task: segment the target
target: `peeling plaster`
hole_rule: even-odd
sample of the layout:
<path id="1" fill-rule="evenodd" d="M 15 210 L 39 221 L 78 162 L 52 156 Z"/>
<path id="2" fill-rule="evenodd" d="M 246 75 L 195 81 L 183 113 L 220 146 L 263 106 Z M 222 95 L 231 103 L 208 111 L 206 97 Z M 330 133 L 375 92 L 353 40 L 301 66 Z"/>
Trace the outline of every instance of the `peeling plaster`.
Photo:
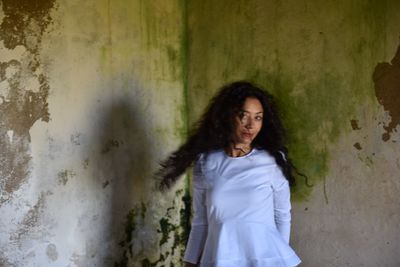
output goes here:
<path id="1" fill-rule="evenodd" d="M 176 199 L 174 199 L 171 206 L 167 208 L 165 214 L 158 220 L 158 224 L 154 225 L 155 222 L 150 222 L 154 217 L 147 207 L 155 208 L 148 203 L 142 203 L 136 206 L 126 215 L 125 228 L 125 238 L 119 244 L 123 250 L 123 259 L 115 264 L 115 266 L 137 266 L 134 264 L 141 264 L 141 266 L 158 266 L 167 263 L 173 258 L 178 259 L 182 259 L 184 254 L 184 250 L 187 242 L 190 230 L 191 202 L 191 198 L 188 191 L 181 189 L 176 191 Z M 143 252 L 156 246 L 160 248 L 160 253 L 155 257 L 150 258 Z M 181 200 L 183 204 L 179 210 L 177 210 L 178 205 L 177 200 Z M 171 266 L 174 264 L 171 261 Z"/>
<path id="2" fill-rule="evenodd" d="M 42 37 L 48 27 L 52 21 L 50 12 L 54 5 L 55 0 L 39 1 L 3 0 L 1 7 L 4 15 L 0 25 L 0 52 L 8 55 L 1 58 L 0 69 L 0 175 L 2 179 L 0 185 L 0 205 L 12 197 L 12 193 L 17 190 L 29 178 L 31 157 L 30 152 L 30 139 L 29 130 L 37 120 L 48 122 L 49 118 L 47 98 L 49 93 L 48 79 L 42 69 L 40 59 L 40 49 Z M 23 48 L 25 53 L 18 52 Z"/>
<path id="3" fill-rule="evenodd" d="M 158 266 L 171 262 L 173 266 L 182 250 L 181 238 L 176 238 L 178 230 L 187 235 L 187 230 L 182 230 L 179 221 L 182 214 L 189 214 L 180 210 L 181 201 L 174 202 L 175 208 L 164 218 L 175 227 L 173 231 L 158 233 L 160 215 L 170 203 L 159 205 L 152 203 L 156 198 L 150 188 L 152 181 L 150 177 L 158 157 L 170 151 L 186 133 L 186 125 L 183 121 L 188 117 L 186 108 L 182 108 L 182 95 L 189 88 L 181 86 L 187 70 L 180 65 L 186 54 L 182 54 L 181 47 L 188 41 L 180 35 L 187 30 L 181 27 L 184 1 L 161 1 L 132 1 L 81 2 L 77 1 L 51 2 L 51 13 L 31 11 L 34 5 L 44 8 L 43 3 L 4 2 L 14 8 L 7 13 L 19 15 L 17 8 L 25 9 L 24 18 L 31 21 L 13 22 L 28 35 L 24 41 L 21 31 L 3 30 L 12 39 L 0 50 L 1 72 L 0 96 L 2 106 L 12 102 L 12 85 L 27 98 L 18 97 L 20 102 L 26 101 L 47 112 L 47 117 L 33 114 L 19 114 L 20 119 L 34 116 L 29 125 L 25 123 L 21 129 L 25 133 L 26 151 L 19 150 L 19 155 L 28 155 L 27 167 L 30 172 L 23 175 L 25 182 L 7 195 L 16 198 L 3 208 L 15 211 L 17 206 L 33 202 L 26 220 L 32 222 L 32 227 L 21 236 L 24 240 L 15 240 L 13 247 L 17 252 L 4 248 L 7 258 L 21 265 L 34 262 L 44 266 L 93 266 L 112 265 L 119 262 L 124 251 L 130 256 L 130 247 L 134 243 L 132 255 L 140 255 L 140 260 L 131 256 L 129 262 L 120 266 L 135 266 L 136 262 L 148 267 L 158 259 Z M 124 236 L 124 214 L 136 208 L 138 202 L 138 216 L 126 220 L 141 227 Z M 54 194 L 50 201 L 36 203 L 38 191 L 44 186 L 51 189 Z M 20 131 L 8 127 L 2 138 L 11 143 L 10 134 L 13 130 L 12 144 L 21 143 Z M 166 238 L 160 257 L 158 244 L 162 235 Z M 36 237 L 50 226 L 50 234 L 44 234 L 45 239 Z M 38 120 L 50 121 L 48 103 L 51 109 L 51 123 L 34 123 Z M 31 257 L 22 260 L 14 256 L 26 255 L 27 248 Z M 89 120 L 85 120 L 82 111 L 91 111 Z M 102 34 L 105 27 L 109 35 L 103 39 Z M 46 32 L 53 27 L 53 18 L 57 31 Z M 100 61 L 100 50 L 104 51 L 104 61 Z M 174 259 L 168 251 L 174 245 Z M 36 102 L 35 94 L 41 96 L 42 102 Z M 131 243 L 125 241 L 129 234 L 133 236 Z M 39 17 L 44 19 L 43 24 L 33 20 Z M 127 243 L 121 247 L 117 245 L 122 239 Z M 22 200 L 19 193 L 28 195 Z M 48 94 L 52 85 L 51 100 Z M 33 215 L 36 206 L 38 217 Z M 46 88 L 47 95 L 41 95 Z M 28 133 L 32 134 L 32 144 Z"/>
<path id="4" fill-rule="evenodd" d="M 386 62 L 380 63 L 376 66 L 373 75 L 373 80 L 375 84 L 375 91 L 376 97 L 378 101 L 389 114 L 391 119 L 388 125 L 384 125 L 385 132 L 382 136 L 382 140 L 386 142 L 389 140 L 391 135 L 398 125 L 400 125 L 400 45 L 399 45 L 396 53 L 390 63 Z"/>
<path id="5" fill-rule="evenodd" d="M 2 251 L 0 251 L 0 266 L 9 267 L 16 267 L 18 266 L 14 264 L 9 261 L 6 257 Z"/>
<path id="6" fill-rule="evenodd" d="M 348 129 L 359 130 L 367 128 L 365 122 L 355 117 L 356 103 L 364 103 L 369 93 L 370 73 L 363 75 L 363 69 L 383 38 L 380 32 L 384 32 L 385 10 L 368 3 L 364 5 L 329 4 L 335 16 L 324 13 L 324 8 L 315 8 L 316 2 L 307 5 L 256 1 L 221 2 L 199 1 L 158 2 L 154 1 L 63 1 L 61 32 L 49 39 L 64 45 L 55 45 L 56 49 L 41 46 L 41 38 L 53 23 L 49 10 L 54 9 L 56 1 L 3 1 L 0 21 L 15 19 L 18 31 L 12 29 L 0 31 L 0 99 L 1 155 L 0 168 L 10 171 L 0 183 L 1 194 L 0 205 L 16 195 L 32 171 L 51 175 L 33 183 L 46 183 L 58 190 L 51 201 L 46 202 L 46 193 L 33 197 L 24 213 L 16 211 L 22 217 L 13 236 L 15 247 L 29 243 L 41 247 L 26 254 L 26 264 L 42 258 L 44 265 L 83 266 L 173 266 L 180 263 L 189 233 L 191 212 L 190 178 L 179 187 L 170 203 L 149 188 L 149 174 L 154 158 L 166 152 L 187 134 L 189 123 L 196 111 L 222 82 L 240 78 L 248 78 L 271 89 L 278 99 L 292 139 L 290 151 L 300 169 L 310 170 L 314 179 L 324 181 L 324 194 L 330 193 L 329 204 L 323 203 L 321 210 L 335 202 L 332 178 L 324 180 L 329 175 L 327 164 L 330 160 L 328 148 Z M 61 85 L 52 96 L 52 108 L 60 104 L 65 95 L 79 97 L 80 103 L 67 100 L 65 107 L 79 107 L 71 113 L 80 117 L 85 105 L 97 105 L 93 121 L 81 128 L 59 127 L 66 134 L 62 142 L 57 135 L 47 135 L 48 154 L 42 170 L 30 170 L 31 157 L 29 129 L 37 120 L 50 121 L 48 106 L 49 80 Z M 39 52 L 46 50 L 58 62 L 50 71 L 54 77 L 48 77 Z M 57 213 L 57 227 L 51 228 L 51 235 L 42 235 L 47 226 L 42 220 L 47 215 Z M 325 220 L 317 215 L 315 221 L 311 220 L 304 229 L 314 229 L 310 236 L 323 235 L 316 220 Z M 14 266 L 14 254 L 6 255 L 0 250 L 0 265 Z M 374 164 L 371 158 L 357 151 L 359 159 L 369 168 Z M 63 84 L 79 87 L 81 82 L 89 86 L 84 94 Z M 343 150 L 362 149 L 361 144 L 353 140 Z M 73 244 L 66 244 L 53 239 L 66 237 L 75 239 Z M 56 208 L 68 201 L 70 208 L 63 212 Z M 300 198 L 310 197 L 306 189 L 299 188 Z M 68 64 L 80 66 L 80 73 L 69 70 Z M 111 112 L 104 112 L 109 99 L 113 106 Z M 60 126 L 64 121 L 58 120 L 48 127 Z M 73 158 L 73 164 L 65 164 L 64 158 Z M 93 135 L 86 137 L 84 130 L 97 132 Z M 56 204 L 43 215 L 50 202 Z M 307 213 L 317 213 L 315 208 L 306 209 Z M 44 236 L 50 240 L 33 241 Z M 77 226 L 62 223 L 76 221 Z M 348 181 L 347 173 L 339 172 Z M 76 173 L 85 175 L 76 180 Z M 17 238 L 25 238 L 25 242 L 18 242 Z M 99 80 L 99 84 L 94 84 L 92 78 Z M 53 109 L 51 119 L 57 118 Z M 370 145 L 362 143 L 365 151 Z M 99 129 L 99 121 L 106 122 Z M 60 51 L 68 55 L 59 57 Z M 4 35 L 11 40 L 4 42 Z M 65 60 L 67 67 L 60 67 Z M 122 95 L 125 101 L 118 102 Z"/>
<path id="7" fill-rule="evenodd" d="M 12 234 L 10 238 L 13 242 L 19 241 L 25 237 L 26 236 L 31 234 L 36 228 L 36 231 L 41 231 L 37 228 L 40 226 L 40 216 L 43 211 L 45 207 L 45 202 L 46 196 L 50 194 L 48 191 L 48 193 L 44 193 L 42 192 L 36 202 L 26 213 L 23 218 L 21 222 L 18 223 L 18 227 L 17 231 Z"/>

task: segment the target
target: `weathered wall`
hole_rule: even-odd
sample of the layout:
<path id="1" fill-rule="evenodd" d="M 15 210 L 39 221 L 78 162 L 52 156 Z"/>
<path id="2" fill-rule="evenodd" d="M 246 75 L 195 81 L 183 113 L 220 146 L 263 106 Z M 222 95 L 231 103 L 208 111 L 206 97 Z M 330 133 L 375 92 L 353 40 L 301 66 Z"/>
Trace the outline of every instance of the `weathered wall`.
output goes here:
<path id="1" fill-rule="evenodd" d="M 126 0 L 76 1 L 44 0 L 38 1 L 2 0 L 0 13 L 0 266 L 158 266 L 179 263 L 187 233 L 189 203 L 187 186 L 183 180 L 168 195 L 155 194 L 150 177 L 160 159 L 177 146 L 185 136 L 187 126 L 194 122 L 212 95 L 223 83 L 237 79 L 249 79 L 262 85 L 276 95 L 290 139 L 290 155 L 300 170 L 308 175 L 313 186 L 309 189 L 301 178 L 293 194 L 293 225 L 292 244 L 304 262 L 302 266 L 398 266 L 400 216 L 398 212 L 400 201 L 396 194 L 400 188 L 398 128 L 400 121 L 399 100 L 400 38 L 400 3 L 394 0 L 380 1 L 242 1 Z"/>
<path id="2" fill-rule="evenodd" d="M 298 179 L 298 186 L 293 193 L 293 225 L 292 244 L 307 267 L 334 266 L 400 266 L 398 254 L 400 250 L 400 223 L 398 191 L 400 187 L 399 134 L 396 130 L 399 124 L 400 88 L 399 55 L 390 63 L 399 46 L 400 28 L 400 1 L 252 1 L 190 1 L 188 7 L 190 36 L 189 65 L 189 84 L 190 122 L 194 121 L 217 88 L 226 82 L 238 79 L 249 79 L 264 86 L 276 96 L 290 138 L 289 147 L 290 155 L 299 169 L 310 177 L 313 187 L 308 188 L 302 178 Z"/>
<path id="3" fill-rule="evenodd" d="M 162 197 L 152 191 L 151 175 L 160 159 L 177 146 L 186 130 L 185 93 L 185 7 L 181 1 L 150 1 L 146 0 L 116 1 L 66 1 L 44 0 L 38 1 L 2 0 L 0 11 L 0 101 L 1 127 L 0 266 L 115 266 L 140 266 L 142 261 L 146 267 L 157 262 L 179 261 L 182 251 L 181 239 L 186 233 L 181 226 L 182 197 L 187 193 L 183 189 Z M 177 188 L 186 188 L 182 182 Z"/>

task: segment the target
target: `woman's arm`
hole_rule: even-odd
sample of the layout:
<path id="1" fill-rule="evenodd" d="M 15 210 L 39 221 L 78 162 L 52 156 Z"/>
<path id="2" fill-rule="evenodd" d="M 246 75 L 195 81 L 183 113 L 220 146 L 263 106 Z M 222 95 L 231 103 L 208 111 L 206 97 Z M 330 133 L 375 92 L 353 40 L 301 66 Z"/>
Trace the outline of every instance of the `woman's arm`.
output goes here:
<path id="1" fill-rule="evenodd" d="M 207 220 L 206 195 L 206 186 L 204 178 L 201 169 L 201 164 L 199 159 L 195 165 L 193 171 L 193 182 L 192 205 L 194 213 L 191 224 L 191 229 L 184 257 L 183 259 L 187 266 L 196 266 L 199 261 L 201 255 L 203 250 L 207 234 L 208 223 Z"/>
<path id="2" fill-rule="evenodd" d="M 288 243 L 290 238 L 291 217 L 291 213 L 290 192 L 289 183 L 283 175 L 281 171 L 278 171 L 275 175 L 272 186 L 273 190 L 274 202 L 274 213 L 275 221 L 277 228 L 284 240 Z"/>

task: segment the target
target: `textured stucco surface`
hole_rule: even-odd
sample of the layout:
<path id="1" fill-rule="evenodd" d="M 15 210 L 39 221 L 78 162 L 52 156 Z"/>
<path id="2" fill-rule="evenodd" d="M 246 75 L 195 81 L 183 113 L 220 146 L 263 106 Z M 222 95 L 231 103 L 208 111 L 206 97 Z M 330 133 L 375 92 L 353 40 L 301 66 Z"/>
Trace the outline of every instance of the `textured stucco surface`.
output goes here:
<path id="1" fill-rule="evenodd" d="M 181 199 L 186 194 L 184 182 L 179 184 L 180 191 L 161 196 L 153 192 L 151 176 L 160 160 L 179 143 L 186 130 L 184 91 L 185 75 L 183 70 L 184 6 L 180 1 L 1 1 L 0 25 L 1 148 L 0 266 L 141 266 L 143 261 L 148 266 L 160 262 L 179 261 L 183 248 L 181 240 L 186 233 L 181 226 L 185 216 L 181 216 L 184 205 Z"/>
<path id="2" fill-rule="evenodd" d="M 29 130 L 37 120 L 48 121 L 49 117 L 47 105 L 47 99 L 49 92 L 48 78 L 44 72 L 39 55 L 43 36 L 51 21 L 50 11 L 53 7 L 55 1 L 42 1 L 37 4 L 24 1 L 2 1 L 2 20 L 0 26 L 1 53 L 0 62 L 0 87 L 1 123 L 0 133 L 2 137 L 0 143 L 2 158 L 0 172 L 2 179 L 0 184 L 1 192 L 0 204 L 13 198 L 13 194 L 26 180 L 31 160 L 29 143 L 30 139 Z"/>
<path id="3" fill-rule="evenodd" d="M 162 195 L 154 191 L 151 177 L 161 159 L 178 146 L 213 94 L 223 83 L 238 79 L 249 79 L 267 88 L 275 95 L 288 131 L 290 156 L 301 171 L 309 176 L 313 187 L 307 187 L 301 177 L 293 193 L 293 211 L 292 244 L 307 267 L 336 266 L 399 266 L 400 222 L 398 192 L 400 188 L 399 133 L 400 25 L 400 1 L 296 1 L 122 0 L 80 1 L 43 0 L 39 1 L 1 0 L 0 16 L 0 266 L 179 266 L 187 235 L 190 212 L 189 179 L 183 179 L 167 194 Z"/>
<path id="4" fill-rule="evenodd" d="M 308 175 L 313 186 L 308 188 L 300 176 L 293 192 L 293 211 L 292 244 L 307 267 L 334 266 L 399 266 L 400 236 L 400 223 L 398 190 L 400 185 L 399 142 L 399 106 L 400 100 L 398 48 L 400 44 L 400 1 L 263 1 L 253 0 L 248 1 L 190 1 L 188 7 L 190 36 L 189 63 L 189 100 L 191 109 L 190 118 L 191 123 L 197 118 L 209 99 L 220 85 L 236 79 L 249 79 L 263 86 L 276 96 L 289 137 L 289 154 L 300 171 Z"/>

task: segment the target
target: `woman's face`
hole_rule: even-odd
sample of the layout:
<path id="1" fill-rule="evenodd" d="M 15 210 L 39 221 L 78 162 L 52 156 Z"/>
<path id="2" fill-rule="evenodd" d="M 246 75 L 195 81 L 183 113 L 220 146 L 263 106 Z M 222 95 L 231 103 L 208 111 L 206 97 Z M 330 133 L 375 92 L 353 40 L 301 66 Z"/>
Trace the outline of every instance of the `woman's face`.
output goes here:
<path id="1" fill-rule="evenodd" d="M 234 123 L 233 142 L 237 145 L 242 145 L 249 146 L 262 128 L 263 118 L 263 108 L 260 102 L 257 98 L 251 97 L 247 97 L 243 105 L 243 106 L 235 116 L 234 119 Z"/>

